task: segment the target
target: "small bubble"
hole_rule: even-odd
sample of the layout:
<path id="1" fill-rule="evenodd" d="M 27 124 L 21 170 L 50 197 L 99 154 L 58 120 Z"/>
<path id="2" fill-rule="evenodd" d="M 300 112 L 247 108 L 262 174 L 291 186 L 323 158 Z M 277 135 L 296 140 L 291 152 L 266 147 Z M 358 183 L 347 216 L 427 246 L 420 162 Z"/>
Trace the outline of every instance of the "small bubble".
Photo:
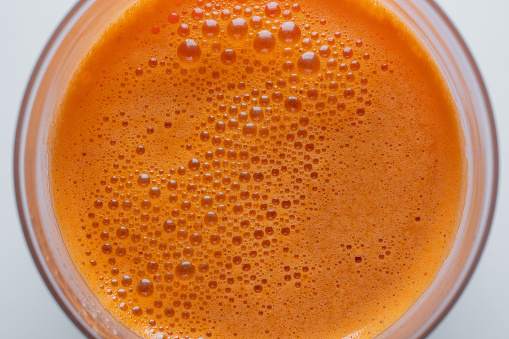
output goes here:
<path id="1" fill-rule="evenodd" d="M 194 276 L 195 272 L 195 268 L 193 264 L 187 261 L 185 261 L 177 265 L 175 269 L 175 273 L 176 277 L 182 280 L 186 280 L 190 279 Z"/>
<path id="2" fill-rule="evenodd" d="M 312 74 L 317 73 L 320 69 L 320 61 L 318 56 L 312 52 L 304 52 L 306 53 L 302 54 L 298 61 L 297 65 L 299 70 L 303 73 L 308 74 Z"/>
<path id="3" fill-rule="evenodd" d="M 323 45 L 319 48 L 319 52 L 320 56 L 325 57 L 329 57 L 331 54 L 331 50 L 329 46 L 327 45 Z"/>
<path id="4" fill-rule="evenodd" d="M 191 13 L 191 17 L 196 20 L 199 20 L 203 19 L 204 12 L 203 9 L 199 8 L 194 8 L 192 12 Z"/>
<path id="5" fill-rule="evenodd" d="M 191 63 L 195 62 L 199 59 L 201 55 L 201 51 L 199 46 L 198 45 L 194 40 L 190 39 L 186 39 L 185 41 L 180 44 L 177 50 L 177 54 L 180 59 L 186 62 Z"/>
<path id="6" fill-rule="evenodd" d="M 168 17 L 168 21 L 172 24 L 178 23 L 179 19 L 179 15 L 176 13 L 170 13 Z"/>
<path id="7" fill-rule="evenodd" d="M 212 207 L 213 203 L 213 201 L 212 197 L 208 196 L 203 196 L 201 200 L 201 205 L 203 208 L 207 208 L 207 209 Z"/>
<path id="8" fill-rule="evenodd" d="M 344 47 L 343 53 L 343 57 L 349 59 L 347 58 L 351 58 L 353 55 L 353 51 L 350 47 L 346 47 L 345 49 Z"/>
<path id="9" fill-rule="evenodd" d="M 263 111 L 261 107 L 255 107 L 252 107 L 249 114 L 250 119 L 256 122 L 259 122 L 263 120 L 264 119 L 264 115 Z"/>
<path id="10" fill-rule="evenodd" d="M 169 307 L 165 308 L 164 312 L 165 316 L 169 317 L 173 317 L 175 314 L 175 312 L 173 308 L 172 307 Z"/>
<path id="11" fill-rule="evenodd" d="M 116 234 L 118 238 L 122 239 L 126 239 L 129 235 L 129 230 L 127 228 L 123 227 L 119 227 L 116 231 Z"/>
<path id="12" fill-rule="evenodd" d="M 350 99 L 354 97 L 355 96 L 355 92 L 352 88 L 348 88 L 343 92 L 343 96 L 347 99 Z"/>
<path id="13" fill-rule="evenodd" d="M 220 29 L 218 23 L 214 20 L 208 19 L 210 20 L 205 20 L 202 26 L 202 31 L 203 35 L 210 38 L 210 37 L 214 37 L 218 35 L 220 31 Z"/>
<path id="14" fill-rule="evenodd" d="M 216 224 L 218 220 L 218 219 L 217 215 L 213 212 L 209 212 L 205 215 L 204 219 L 204 223 L 211 226 Z"/>
<path id="15" fill-rule="evenodd" d="M 244 18 L 237 18 L 235 19 L 234 19 L 228 24 L 227 28 L 227 32 L 228 36 L 236 40 L 242 39 L 243 38 L 247 35 L 248 31 L 248 26 Z"/>
<path id="16" fill-rule="evenodd" d="M 242 244 L 242 237 L 239 235 L 235 235 L 232 239 L 232 243 L 235 245 L 239 245 Z"/>
<path id="17" fill-rule="evenodd" d="M 286 43 L 291 44 L 296 42 L 300 40 L 301 35 L 301 31 L 298 25 L 297 25 L 293 22 L 284 22 L 281 26 L 278 33 L 278 38 L 282 41 Z"/>
<path id="18" fill-rule="evenodd" d="M 253 42 L 253 46 L 255 50 L 256 51 L 263 54 L 267 54 L 273 51 L 276 45 L 276 40 L 272 33 L 270 31 L 266 30 L 260 30 L 255 36 Z"/>
<path id="19" fill-rule="evenodd" d="M 132 308 L 132 311 L 133 315 L 137 316 L 141 316 L 143 312 L 141 308 L 138 306 L 136 306 Z"/>
<path id="20" fill-rule="evenodd" d="M 297 97 L 291 96 L 287 98 L 286 99 L 284 105 L 285 109 L 290 112 L 297 112 L 301 110 L 302 108 L 302 104 L 299 98 Z"/>
<path id="21" fill-rule="evenodd" d="M 195 171 L 199 170 L 200 166 L 200 161 L 197 159 L 193 158 L 188 162 L 188 166 L 189 170 L 194 171 Z"/>
<path id="22" fill-rule="evenodd" d="M 142 280 L 138 282 L 137 286 L 136 290 L 137 289 L 138 294 L 142 296 L 147 297 L 153 294 L 154 287 L 152 282 L 150 280 L 146 279 L 142 279 Z"/>
<path id="23" fill-rule="evenodd" d="M 256 136 L 257 132 L 257 128 L 255 124 L 251 123 L 247 123 L 247 124 L 243 126 L 242 131 L 243 135 L 248 137 L 252 137 Z"/>
<path id="24" fill-rule="evenodd" d="M 190 33 L 190 29 L 187 24 L 181 24 L 177 29 L 177 34 L 183 37 L 185 37 L 189 36 Z"/>
<path id="25" fill-rule="evenodd" d="M 253 16 L 250 20 L 250 25 L 253 29 L 257 30 L 263 27 L 263 19 L 259 16 Z"/>
<path id="26" fill-rule="evenodd" d="M 270 18 L 274 18 L 279 16 L 281 12 L 280 5 L 279 7 L 278 3 L 273 1 L 274 2 L 269 2 L 265 7 L 265 12 L 266 16 Z"/>
<path id="27" fill-rule="evenodd" d="M 161 194 L 161 192 L 159 188 L 157 187 L 151 187 L 149 191 L 149 197 L 153 199 L 158 198 Z"/>
<path id="28" fill-rule="evenodd" d="M 140 145 L 140 147 L 139 145 L 136 149 L 136 153 L 140 155 L 144 154 L 145 152 L 145 147 Z"/>
<path id="29" fill-rule="evenodd" d="M 121 282 L 123 286 L 130 286 L 132 283 L 132 278 L 130 276 L 126 275 L 122 277 Z"/>
<path id="30" fill-rule="evenodd" d="M 226 65 L 231 65 L 235 63 L 236 59 L 236 54 L 234 50 L 230 49 L 226 49 L 221 53 L 220 58 L 222 63 Z"/>
<path id="31" fill-rule="evenodd" d="M 176 227 L 173 221 L 169 220 L 168 220 L 164 223 L 163 224 L 163 228 L 165 232 L 171 232 L 175 231 Z"/>

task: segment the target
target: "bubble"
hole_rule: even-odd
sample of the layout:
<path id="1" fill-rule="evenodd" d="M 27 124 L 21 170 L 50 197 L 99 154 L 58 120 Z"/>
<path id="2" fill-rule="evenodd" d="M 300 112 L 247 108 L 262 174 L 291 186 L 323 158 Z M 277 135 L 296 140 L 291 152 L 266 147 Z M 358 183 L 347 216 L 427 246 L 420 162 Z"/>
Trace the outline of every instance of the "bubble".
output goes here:
<path id="1" fill-rule="evenodd" d="M 137 182 L 140 186 L 148 186 L 146 185 L 150 184 L 150 177 L 146 174 L 141 174 L 138 179 Z"/>
<path id="2" fill-rule="evenodd" d="M 277 2 L 269 2 L 265 7 L 265 13 L 267 17 L 272 18 L 278 17 L 280 15 L 281 11 L 280 7 Z"/>
<path id="3" fill-rule="evenodd" d="M 126 298 L 127 296 L 127 292 L 123 289 L 119 289 L 117 292 L 118 297 L 121 298 Z"/>
<path id="4" fill-rule="evenodd" d="M 194 40 L 190 39 L 186 39 L 185 41 L 180 44 L 177 50 L 177 54 L 180 59 L 184 61 L 189 63 L 193 63 L 197 61 L 200 57 L 201 56 L 201 52 L 200 48 L 196 42 Z"/>
<path id="5" fill-rule="evenodd" d="M 260 182 L 263 181 L 264 177 L 263 173 L 259 171 L 257 171 L 253 174 L 253 178 L 256 182 Z"/>
<path id="6" fill-rule="evenodd" d="M 210 20 L 205 20 L 202 26 L 202 31 L 203 35 L 210 38 L 210 37 L 214 37 L 218 35 L 220 31 L 220 28 L 217 22 L 214 20 L 208 19 Z"/>
<path id="7" fill-rule="evenodd" d="M 250 25 L 253 29 L 257 30 L 263 27 L 263 19 L 259 16 L 253 16 L 250 20 Z"/>
<path id="8" fill-rule="evenodd" d="M 206 263 L 201 263 L 198 268 L 198 269 L 201 273 L 205 273 L 209 271 L 209 265 Z"/>
<path id="9" fill-rule="evenodd" d="M 147 297 L 153 294 L 154 287 L 152 282 L 150 280 L 146 279 L 142 279 L 142 280 L 138 282 L 136 289 L 139 295 L 146 297 Z"/>
<path id="10" fill-rule="evenodd" d="M 349 99 L 354 97 L 355 96 L 355 92 L 352 88 L 348 88 L 344 90 L 343 95 L 346 99 Z"/>
<path id="11" fill-rule="evenodd" d="M 267 220 L 274 220 L 277 216 L 277 212 L 274 210 L 269 210 L 266 212 L 266 216 Z"/>
<path id="12" fill-rule="evenodd" d="M 120 227 L 116 230 L 116 234 L 119 239 L 126 239 L 129 235 L 129 230 L 125 227 Z"/>
<path id="13" fill-rule="evenodd" d="M 198 171 L 200 167 L 200 161 L 197 159 L 193 158 L 188 162 L 188 166 L 189 170 L 194 171 Z"/>
<path id="14" fill-rule="evenodd" d="M 293 22 L 284 22 L 281 26 L 278 33 L 278 38 L 282 41 L 289 44 L 295 43 L 300 40 L 301 35 L 301 31 L 298 25 L 297 25 Z"/>
<path id="15" fill-rule="evenodd" d="M 215 126 L 215 128 L 216 132 L 221 133 L 223 133 L 226 129 L 226 124 L 224 122 L 220 121 L 218 121 Z"/>
<path id="16" fill-rule="evenodd" d="M 221 44 L 219 42 L 215 41 L 211 43 L 211 50 L 216 53 L 220 51 L 221 49 Z"/>
<path id="17" fill-rule="evenodd" d="M 228 24 L 227 29 L 227 33 L 229 37 L 238 40 L 243 38 L 247 35 L 248 31 L 248 26 L 244 18 L 237 18 L 235 19 L 234 19 Z"/>
<path id="18" fill-rule="evenodd" d="M 276 40 L 272 33 L 270 31 L 266 30 L 260 30 L 255 36 L 253 42 L 253 46 L 255 50 L 256 51 L 263 54 L 267 54 L 273 51 L 276 45 Z"/>
<path id="19" fill-rule="evenodd" d="M 294 68 L 294 63 L 290 61 L 287 61 L 283 64 L 282 69 L 286 72 L 291 72 Z"/>
<path id="20" fill-rule="evenodd" d="M 353 52 L 351 48 L 349 47 L 347 47 L 343 49 L 343 57 L 349 59 L 347 58 L 351 58 L 353 56 Z"/>
<path id="21" fill-rule="evenodd" d="M 249 114 L 251 120 L 258 122 L 262 121 L 264 118 L 264 114 L 262 108 L 260 107 L 254 106 L 256 107 L 252 107 Z"/>
<path id="22" fill-rule="evenodd" d="M 202 236 L 196 232 L 189 237 L 189 241 L 191 245 L 196 246 L 200 245 L 202 242 Z"/>
<path id="23" fill-rule="evenodd" d="M 191 13 L 191 17 L 196 20 L 200 20 L 203 19 L 203 13 L 204 13 L 203 9 L 199 8 L 194 8 L 192 12 Z"/>
<path id="24" fill-rule="evenodd" d="M 254 292 L 259 293 L 261 293 L 263 289 L 264 288 L 260 285 L 255 285 L 253 289 L 254 289 Z"/>
<path id="25" fill-rule="evenodd" d="M 204 223 L 211 226 L 216 224 L 218 220 L 218 219 L 217 215 L 213 212 L 209 212 L 205 215 L 204 219 Z"/>
<path id="26" fill-rule="evenodd" d="M 257 132 L 257 128 L 255 124 L 251 123 L 248 123 L 243 126 L 242 131 L 243 135 L 248 137 L 252 137 L 256 136 Z"/>
<path id="27" fill-rule="evenodd" d="M 252 176 L 248 173 L 250 172 L 241 172 L 239 175 L 239 181 L 243 183 L 246 183 L 250 181 L 251 177 Z"/>
<path id="28" fill-rule="evenodd" d="M 141 316 L 143 312 L 141 308 L 138 306 L 136 306 L 132 308 L 132 311 L 133 315 L 137 316 Z"/>
<path id="29" fill-rule="evenodd" d="M 312 42 L 310 38 L 304 38 L 302 41 L 302 46 L 307 49 L 310 49 L 312 46 Z"/>
<path id="30" fill-rule="evenodd" d="M 147 263 L 147 271 L 151 273 L 153 273 L 157 272 L 159 266 L 156 261 L 151 261 Z"/>
<path id="31" fill-rule="evenodd" d="M 183 37 L 185 37 L 189 36 L 190 32 L 190 27 L 189 29 L 188 25 L 183 23 L 184 24 L 179 25 L 179 27 L 177 29 L 177 34 Z"/>
<path id="32" fill-rule="evenodd" d="M 145 149 L 144 146 L 140 146 L 142 145 L 138 146 L 137 145 L 136 152 L 137 154 L 142 155 L 145 153 Z"/>
<path id="33" fill-rule="evenodd" d="M 330 47 L 326 45 L 322 45 L 319 49 L 319 52 L 320 56 L 325 57 L 329 57 L 331 55 L 331 51 Z"/>
<path id="34" fill-rule="evenodd" d="M 352 61 L 350 65 L 350 69 L 353 70 L 359 70 L 360 68 L 360 63 L 357 61 Z"/>
<path id="35" fill-rule="evenodd" d="M 234 245 L 238 245 L 242 244 L 242 237 L 239 235 L 235 235 L 234 237 L 233 235 L 232 242 Z"/>
<path id="36" fill-rule="evenodd" d="M 132 283 L 132 278 L 130 276 L 126 275 L 122 277 L 121 282 L 123 286 L 130 286 Z"/>
<path id="37" fill-rule="evenodd" d="M 179 15 L 176 13 L 170 13 L 168 17 L 168 21 L 172 24 L 178 23 L 179 19 Z"/>
<path id="38" fill-rule="evenodd" d="M 191 202 L 187 201 L 183 201 L 181 204 L 181 209 L 185 211 L 186 211 L 190 210 L 192 206 Z"/>
<path id="39" fill-rule="evenodd" d="M 167 221 L 163 223 L 163 228 L 165 232 L 171 232 L 175 231 L 176 227 L 173 221 L 169 220 L 167 220 Z"/>
<path id="40" fill-rule="evenodd" d="M 152 187 L 151 189 L 150 187 L 149 193 L 149 197 L 155 199 L 153 198 L 158 198 L 161 194 L 160 189 L 157 187 Z"/>
<path id="41" fill-rule="evenodd" d="M 105 244 L 103 244 L 102 249 L 101 247 L 103 253 L 108 254 L 110 254 L 112 251 L 112 245 L 107 243 Z"/>
<path id="42" fill-rule="evenodd" d="M 169 317 L 173 317 L 175 314 L 175 312 L 173 308 L 172 307 L 169 307 L 165 308 L 164 312 L 165 316 Z"/>
<path id="43" fill-rule="evenodd" d="M 219 244 L 221 239 L 220 240 L 220 236 L 216 234 L 212 234 L 209 238 L 209 240 L 211 244 L 215 245 Z"/>
<path id="44" fill-rule="evenodd" d="M 208 196 L 203 196 L 201 200 L 201 206 L 204 208 L 208 208 L 212 207 L 213 203 L 213 201 L 212 197 Z"/>
<path id="45" fill-rule="evenodd" d="M 297 97 L 291 96 L 285 99 L 284 105 L 285 109 L 290 112 L 297 112 L 301 110 L 302 108 L 302 104 L 299 98 Z"/>
<path id="46" fill-rule="evenodd" d="M 311 52 L 304 52 L 299 59 L 297 64 L 298 68 L 302 73 L 307 74 L 312 74 L 317 73 L 320 69 L 320 62 L 319 58 L 315 53 Z"/>
<path id="47" fill-rule="evenodd" d="M 222 63 L 226 65 L 232 65 L 236 60 L 236 53 L 234 50 L 230 49 L 226 49 L 221 53 L 220 58 Z"/>
<path id="48" fill-rule="evenodd" d="M 188 280 L 192 278 L 194 276 L 195 272 L 195 268 L 193 264 L 187 261 L 185 261 L 176 266 L 175 270 L 175 274 L 178 279 L 184 280 Z"/>

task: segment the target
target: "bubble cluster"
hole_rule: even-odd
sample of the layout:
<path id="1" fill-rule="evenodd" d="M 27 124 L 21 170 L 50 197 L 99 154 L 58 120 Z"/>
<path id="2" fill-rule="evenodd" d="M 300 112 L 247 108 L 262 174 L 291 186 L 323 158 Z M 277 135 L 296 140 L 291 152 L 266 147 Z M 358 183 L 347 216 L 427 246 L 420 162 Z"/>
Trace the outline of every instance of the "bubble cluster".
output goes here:
<path id="1" fill-rule="evenodd" d="M 155 0 L 161 7 L 156 12 L 147 11 L 137 26 L 139 36 L 129 37 L 142 52 L 126 53 L 124 58 L 102 60 L 121 70 L 114 74 L 97 72 L 112 83 L 105 85 L 97 81 L 105 113 L 86 121 L 88 135 L 71 147 L 79 150 L 79 166 L 96 169 L 79 190 L 81 214 L 77 251 L 82 257 L 77 265 L 92 272 L 89 276 L 103 303 L 109 302 L 113 313 L 148 338 L 173 338 L 224 337 L 223 320 L 256 319 L 253 336 L 279 337 L 270 325 L 277 314 L 306 306 L 299 319 L 339 309 L 323 300 L 365 298 L 366 292 L 347 290 L 342 275 L 355 276 L 356 282 L 375 271 L 379 282 L 406 269 L 400 259 L 414 260 L 407 252 L 397 250 L 406 241 L 378 234 L 375 241 L 349 231 L 359 226 L 364 234 L 381 232 L 371 214 L 360 223 L 359 210 L 371 201 L 363 178 L 397 166 L 390 151 L 407 152 L 405 145 L 378 144 L 373 135 L 387 133 L 373 107 L 378 103 L 380 86 L 395 70 L 391 61 L 375 59 L 368 43 L 352 33 L 344 34 L 343 23 L 324 18 L 309 7 L 296 3 L 237 1 L 231 3 L 196 1 L 177 5 Z M 399 218 L 421 225 L 427 221 L 413 200 L 412 213 Z M 244 337 L 249 324 L 241 323 L 227 335 Z M 363 148 L 376 149 L 376 157 L 363 156 Z M 150 39 L 143 35 L 145 24 L 149 26 Z M 93 161 L 89 155 L 104 152 Z M 387 185 L 382 176 L 376 185 Z M 375 307 L 385 307 L 384 299 Z M 78 107 L 88 107 L 80 101 Z"/>

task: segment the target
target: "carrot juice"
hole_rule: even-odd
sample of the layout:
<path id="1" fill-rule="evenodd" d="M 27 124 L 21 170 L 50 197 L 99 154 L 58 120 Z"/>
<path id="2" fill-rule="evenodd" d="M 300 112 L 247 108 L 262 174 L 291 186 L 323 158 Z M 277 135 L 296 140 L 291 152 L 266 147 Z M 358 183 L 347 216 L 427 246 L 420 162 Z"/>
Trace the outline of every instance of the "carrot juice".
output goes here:
<path id="1" fill-rule="evenodd" d="M 76 68 L 54 117 L 50 139 L 50 186 L 54 208 L 67 249 L 81 275 L 107 310 L 143 338 L 373 338 L 401 317 L 432 282 L 452 246 L 459 223 L 466 185 L 466 163 L 464 140 L 455 103 L 442 74 L 418 38 L 390 12 L 375 1 L 339 1 L 311 0 L 299 2 L 142 0 L 135 3 L 104 31 Z"/>

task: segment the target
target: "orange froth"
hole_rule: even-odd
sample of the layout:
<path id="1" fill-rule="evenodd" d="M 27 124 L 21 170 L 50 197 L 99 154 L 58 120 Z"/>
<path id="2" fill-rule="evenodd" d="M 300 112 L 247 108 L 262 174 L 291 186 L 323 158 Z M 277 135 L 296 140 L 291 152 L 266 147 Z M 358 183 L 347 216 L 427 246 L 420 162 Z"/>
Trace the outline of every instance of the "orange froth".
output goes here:
<path id="1" fill-rule="evenodd" d="M 133 6 L 102 35 L 77 68 L 55 117 L 51 139 L 51 189 L 55 210 L 68 250 L 81 274 L 107 310 L 144 338 L 340 338 L 351 335 L 361 338 L 373 338 L 399 318 L 429 286 L 450 249 L 459 221 L 466 175 L 462 134 L 452 98 L 436 66 L 416 38 L 388 12 L 370 2 L 312 0 L 299 4 L 249 1 L 207 3 L 152 0 Z"/>

